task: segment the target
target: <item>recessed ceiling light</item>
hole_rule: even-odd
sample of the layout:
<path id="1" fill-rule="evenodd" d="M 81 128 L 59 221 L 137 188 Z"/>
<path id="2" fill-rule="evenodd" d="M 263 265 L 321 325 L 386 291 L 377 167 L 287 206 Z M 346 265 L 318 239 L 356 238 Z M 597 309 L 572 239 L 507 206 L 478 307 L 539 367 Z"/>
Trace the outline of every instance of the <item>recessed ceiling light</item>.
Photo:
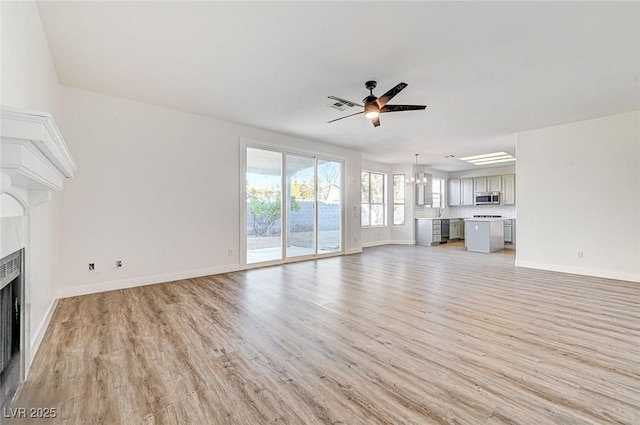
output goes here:
<path id="1" fill-rule="evenodd" d="M 498 163 L 511 162 L 517 160 L 514 156 L 506 152 L 496 152 L 492 153 L 459 158 L 460 160 L 468 162 L 474 165 L 485 165 Z"/>
<path id="2" fill-rule="evenodd" d="M 474 165 L 483 165 L 508 162 L 516 161 L 516 158 L 512 157 L 513 158 L 508 158 L 496 159 L 487 161 L 483 161 L 474 163 Z"/>

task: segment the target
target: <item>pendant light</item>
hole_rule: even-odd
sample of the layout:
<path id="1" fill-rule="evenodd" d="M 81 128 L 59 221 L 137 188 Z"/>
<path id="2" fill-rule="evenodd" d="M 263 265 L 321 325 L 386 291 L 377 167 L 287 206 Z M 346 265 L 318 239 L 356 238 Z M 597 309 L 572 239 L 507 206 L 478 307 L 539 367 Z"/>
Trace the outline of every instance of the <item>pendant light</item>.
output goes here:
<path id="1" fill-rule="evenodd" d="M 407 185 L 417 185 L 415 186 L 427 183 L 427 179 L 424 175 L 424 173 L 417 173 L 418 163 L 418 158 L 419 154 L 417 153 L 413 155 L 415 155 L 415 168 L 416 174 L 411 176 L 411 178 L 407 180 Z M 419 174 L 423 174 L 423 175 L 422 179 L 418 177 Z"/>

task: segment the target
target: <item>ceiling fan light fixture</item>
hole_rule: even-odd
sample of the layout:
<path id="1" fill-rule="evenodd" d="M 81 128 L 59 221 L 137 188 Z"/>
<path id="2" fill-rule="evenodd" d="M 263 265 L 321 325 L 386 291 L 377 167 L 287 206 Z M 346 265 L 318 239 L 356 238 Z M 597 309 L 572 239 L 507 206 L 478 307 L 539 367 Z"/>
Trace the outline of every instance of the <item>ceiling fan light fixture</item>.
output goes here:
<path id="1" fill-rule="evenodd" d="M 373 119 L 379 116 L 379 112 L 375 110 L 371 110 L 373 111 L 366 112 L 365 115 L 366 118 Z"/>
<path id="2" fill-rule="evenodd" d="M 378 108 L 374 101 L 372 102 L 366 102 L 365 105 L 365 117 L 369 119 L 373 119 L 378 117 L 380 113 Z"/>

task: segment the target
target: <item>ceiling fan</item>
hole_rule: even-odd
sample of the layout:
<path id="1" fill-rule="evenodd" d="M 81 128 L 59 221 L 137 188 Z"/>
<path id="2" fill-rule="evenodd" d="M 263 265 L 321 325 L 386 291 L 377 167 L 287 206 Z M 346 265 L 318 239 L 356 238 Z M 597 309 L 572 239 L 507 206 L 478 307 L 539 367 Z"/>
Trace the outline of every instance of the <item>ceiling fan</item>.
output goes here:
<path id="1" fill-rule="evenodd" d="M 387 102 L 391 99 L 407 86 L 403 81 L 379 97 L 373 96 L 373 90 L 377 85 L 377 81 L 367 81 L 364 86 L 370 91 L 370 95 L 363 99 L 364 106 L 335 96 L 328 96 L 328 98 L 335 100 L 351 107 L 357 106 L 365 109 L 363 111 L 328 121 L 330 123 L 349 117 L 356 115 L 363 114 L 371 120 L 372 124 L 376 127 L 380 125 L 379 115 L 382 113 L 417 110 L 424 110 L 427 105 L 387 105 Z"/>

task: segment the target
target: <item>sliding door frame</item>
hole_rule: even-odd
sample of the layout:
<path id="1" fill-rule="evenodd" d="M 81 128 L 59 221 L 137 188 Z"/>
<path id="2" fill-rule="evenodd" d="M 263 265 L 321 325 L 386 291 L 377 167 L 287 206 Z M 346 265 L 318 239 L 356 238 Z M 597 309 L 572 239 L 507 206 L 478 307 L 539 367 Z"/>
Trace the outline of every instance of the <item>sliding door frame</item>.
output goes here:
<path id="1" fill-rule="evenodd" d="M 248 269 L 315 259 L 344 255 L 346 251 L 346 237 L 345 192 L 346 158 L 267 142 L 244 138 L 240 138 L 240 200 L 240 241 L 239 245 L 240 269 Z M 281 218 L 281 239 L 282 259 L 255 263 L 247 264 L 247 225 L 246 184 L 247 148 L 261 149 L 281 153 L 282 187 Z M 286 154 L 314 157 L 315 202 L 314 209 L 314 254 L 287 258 L 286 254 L 287 220 L 287 210 L 290 203 L 288 189 L 286 185 Z M 318 201 L 317 172 L 319 159 L 339 162 L 341 166 L 340 181 L 340 232 L 341 244 L 339 251 L 328 253 L 318 254 Z"/>

